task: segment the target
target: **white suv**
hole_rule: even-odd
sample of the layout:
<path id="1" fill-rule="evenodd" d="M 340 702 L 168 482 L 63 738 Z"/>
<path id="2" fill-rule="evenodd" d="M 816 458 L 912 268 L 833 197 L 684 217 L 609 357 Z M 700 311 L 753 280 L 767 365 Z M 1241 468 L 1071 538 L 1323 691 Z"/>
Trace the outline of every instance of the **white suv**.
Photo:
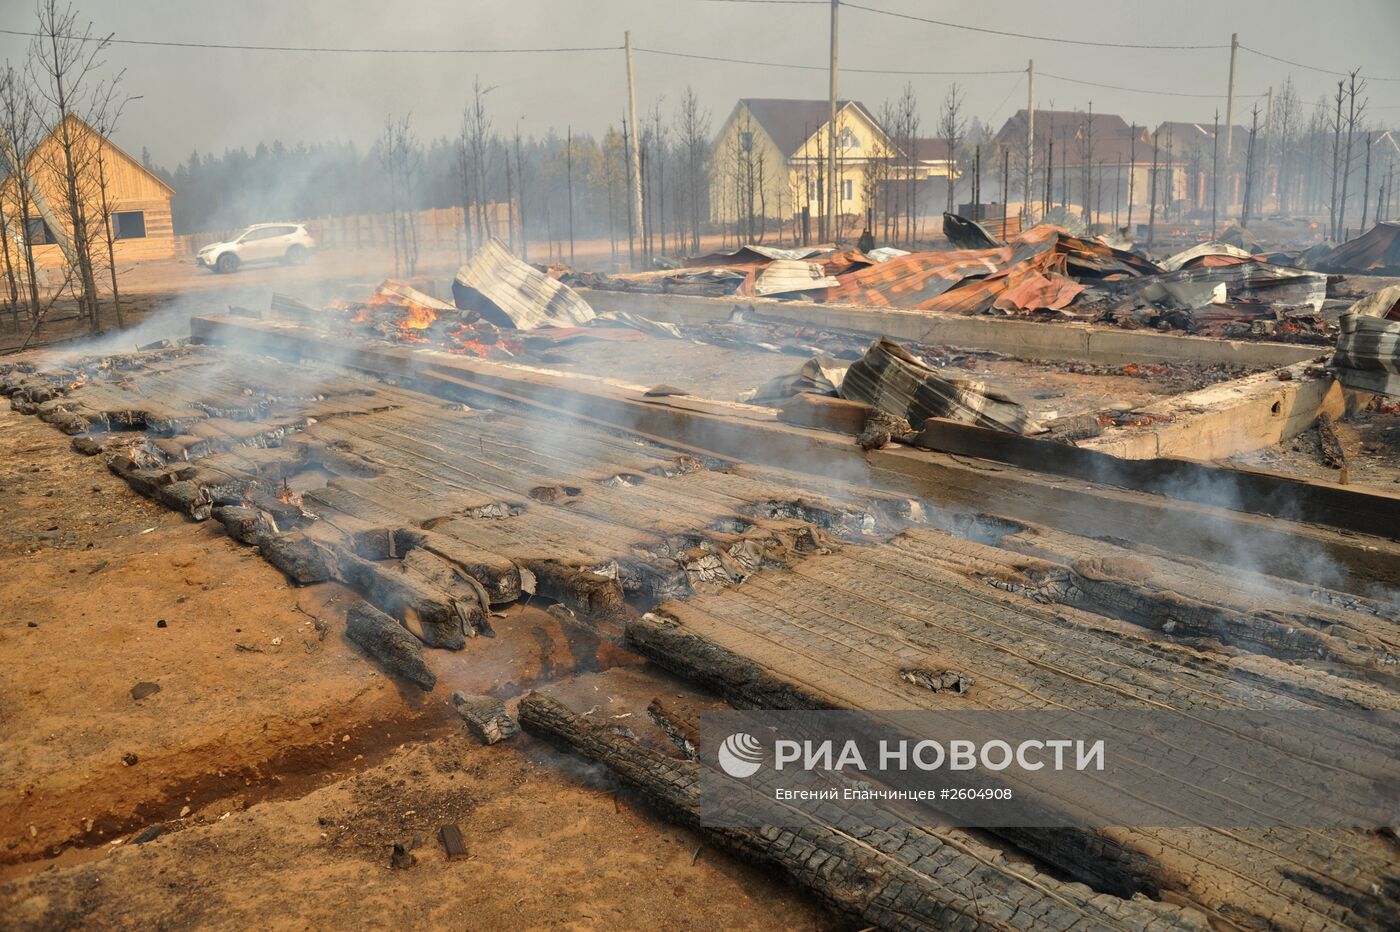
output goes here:
<path id="1" fill-rule="evenodd" d="M 197 255 L 197 264 L 219 273 L 235 272 L 243 263 L 276 260 L 291 265 L 303 264 L 315 248 L 315 241 L 303 224 L 285 223 L 253 224 L 231 240 L 212 244 L 201 249 Z"/>

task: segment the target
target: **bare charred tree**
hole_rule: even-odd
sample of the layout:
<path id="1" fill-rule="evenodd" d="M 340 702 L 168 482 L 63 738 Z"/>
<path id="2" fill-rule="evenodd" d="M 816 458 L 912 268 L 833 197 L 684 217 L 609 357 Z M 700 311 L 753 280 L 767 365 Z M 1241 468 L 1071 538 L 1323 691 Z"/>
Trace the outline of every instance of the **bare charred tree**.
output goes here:
<path id="1" fill-rule="evenodd" d="M 1335 114 L 1329 127 L 1332 134 L 1331 193 L 1329 205 L 1329 229 L 1331 239 L 1336 240 L 1340 239 L 1339 228 L 1340 205 L 1338 200 L 1341 160 L 1341 141 L 1344 124 L 1342 109 L 1345 98 L 1345 83 L 1339 80 L 1335 97 Z"/>
<path id="2" fill-rule="evenodd" d="M 1365 142 L 1364 178 L 1362 188 L 1362 211 L 1360 229 L 1363 233 L 1367 227 L 1370 187 L 1371 161 L 1373 138 L 1371 133 L 1367 132 Z"/>
<path id="3" fill-rule="evenodd" d="M 4 163 L 9 187 L 2 190 L 13 199 L 8 201 L 0 194 L 0 206 L 13 205 L 11 215 L 0 217 L 0 234 L 6 238 L 4 245 L 7 281 L 10 291 L 13 322 L 18 326 L 18 310 L 21 302 L 26 303 L 28 319 L 37 320 L 41 312 L 38 276 L 28 222 L 32 212 L 30 164 L 25 156 L 38 141 L 39 121 L 32 92 L 23 74 L 7 62 L 0 76 L 0 136 L 5 140 L 0 160 Z"/>
<path id="4" fill-rule="evenodd" d="M 647 224 L 649 235 L 654 226 L 658 235 L 661 254 L 667 254 L 666 179 L 666 164 L 670 147 L 669 130 L 662 117 L 661 98 L 657 98 L 653 106 L 649 130 L 650 146 L 651 191 L 645 202 L 654 208 L 653 222 Z"/>
<path id="5" fill-rule="evenodd" d="M 1159 129 L 1153 131 L 1153 159 L 1151 172 L 1149 176 L 1149 214 L 1148 245 L 1154 244 L 1155 236 L 1155 229 L 1159 164 Z"/>
<path id="6" fill-rule="evenodd" d="M 1363 96 L 1358 103 L 1358 95 L 1364 94 L 1367 85 L 1364 79 L 1358 82 L 1359 68 L 1349 73 L 1347 93 L 1349 103 L 1346 130 L 1345 152 L 1343 160 L 1341 190 L 1338 219 L 1337 223 L 1339 240 L 1346 235 L 1345 220 L 1350 178 L 1353 165 L 1353 141 L 1359 124 L 1362 120 L 1369 100 Z"/>
<path id="7" fill-rule="evenodd" d="M 71 252 L 69 263 L 74 266 L 74 284 L 80 314 L 95 332 L 101 323 L 93 255 L 93 230 L 89 204 L 92 148 L 80 120 L 92 103 L 95 82 L 105 63 L 103 56 L 110 43 L 110 36 L 95 35 L 91 23 L 82 24 L 71 5 L 60 9 L 57 0 L 40 0 L 37 9 L 37 34 L 30 47 L 30 74 L 33 85 L 52 118 L 54 145 L 47 150 L 51 170 L 58 179 L 61 192 L 55 212 L 65 229 Z"/>
<path id="8" fill-rule="evenodd" d="M 601 185 L 606 188 L 607 198 L 608 232 L 611 258 L 615 268 L 618 258 L 616 219 L 619 199 L 618 192 L 627 186 L 625 142 L 623 135 L 610 125 L 604 136 L 599 167 Z"/>
<path id="9" fill-rule="evenodd" d="M 1130 126 L 1130 154 L 1128 172 L 1127 199 L 1127 210 L 1126 223 L 1130 236 L 1136 236 L 1132 232 L 1132 220 L 1135 192 L 1136 147 L 1138 136 L 1138 131 L 1135 123 Z"/>
<path id="10" fill-rule="evenodd" d="M 114 131 L 126 103 L 119 90 L 122 75 L 118 74 L 99 95 L 100 101 L 94 110 L 93 128 L 97 131 L 97 138 L 90 141 L 92 148 L 92 178 L 98 215 L 98 233 L 105 248 L 107 268 L 110 277 L 112 306 L 118 327 L 125 327 L 121 304 L 115 244 L 117 233 L 115 226 L 115 204 L 112 196 L 108 152 L 105 142 Z"/>
<path id="11" fill-rule="evenodd" d="M 888 199 L 886 239 L 901 240 L 912 248 L 918 234 L 916 227 L 918 208 L 918 150 L 921 120 L 918 110 L 918 101 L 911 83 L 906 83 L 899 98 L 892 104 L 887 102 L 882 112 L 882 122 L 890 133 L 895 149 L 891 166 L 889 185 L 896 197 Z M 893 221 L 893 233 L 889 230 L 891 214 Z"/>
<path id="12" fill-rule="evenodd" d="M 1094 123 L 1092 101 L 1089 101 L 1087 116 L 1083 122 L 1080 137 L 1080 148 L 1083 218 L 1086 225 L 1091 224 L 1092 165 L 1094 152 Z"/>
<path id="13" fill-rule="evenodd" d="M 1211 239 L 1214 240 L 1218 230 L 1218 207 L 1219 185 L 1218 179 L 1219 167 L 1219 111 L 1217 107 L 1214 116 L 1212 139 L 1211 199 Z"/>
<path id="14" fill-rule="evenodd" d="M 960 84 L 954 82 L 950 87 L 942 106 L 939 125 L 940 133 L 948 145 L 949 170 L 946 205 L 947 212 L 952 213 L 955 209 L 955 190 L 958 174 L 958 151 L 966 125 L 966 119 L 962 116 L 963 94 Z"/>
<path id="15" fill-rule="evenodd" d="M 421 180 L 422 158 L 421 148 L 412 127 L 410 114 L 396 119 L 392 116 L 386 117 L 383 131 L 378 141 L 379 157 L 388 186 L 390 219 L 395 251 L 395 274 L 415 275 L 419 257 L 419 244 L 416 217 L 416 196 Z"/>
<path id="16" fill-rule="evenodd" d="M 698 96 L 692 87 L 687 86 L 681 98 L 676 119 L 676 128 L 684 172 L 683 196 L 688 216 L 689 248 L 692 253 L 698 254 L 701 248 L 702 206 L 707 199 L 705 180 L 708 176 L 709 141 L 711 116 L 709 110 L 701 107 Z"/>
<path id="17" fill-rule="evenodd" d="M 1272 142 L 1277 152 L 1278 178 L 1278 213 L 1282 215 L 1294 210 L 1298 171 L 1297 159 L 1300 140 L 1301 102 L 1290 75 L 1285 82 L 1275 100 L 1275 129 Z"/>
<path id="18" fill-rule="evenodd" d="M 513 141 L 515 158 L 516 174 L 516 184 L 518 195 L 520 246 L 522 259 L 528 262 L 529 258 L 529 245 L 526 220 L 526 197 L 527 185 L 526 164 L 523 156 L 522 143 L 518 122 L 517 122 Z"/>
<path id="19" fill-rule="evenodd" d="M 1254 196 L 1255 178 L 1255 157 L 1258 132 L 1258 107 L 1256 103 L 1252 111 L 1252 120 L 1247 142 L 1244 184 L 1244 193 L 1240 221 L 1241 227 L 1248 227 L 1251 216 L 1251 204 Z"/>
<path id="20" fill-rule="evenodd" d="M 464 218 L 469 250 L 482 243 L 491 235 L 487 214 L 487 180 L 488 162 L 492 147 L 492 121 L 483 99 L 497 86 L 482 87 L 479 76 L 473 80 L 472 97 L 464 109 L 459 145 L 460 165 L 465 198 Z"/>

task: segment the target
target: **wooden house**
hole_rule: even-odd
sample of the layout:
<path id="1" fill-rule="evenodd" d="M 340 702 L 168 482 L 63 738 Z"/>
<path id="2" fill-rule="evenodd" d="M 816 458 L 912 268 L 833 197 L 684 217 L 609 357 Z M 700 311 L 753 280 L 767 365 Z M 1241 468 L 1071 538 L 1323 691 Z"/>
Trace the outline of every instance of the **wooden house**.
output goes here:
<path id="1" fill-rule="evenodd" d="M 106 250 L 97 167 L 99 163 L 109 205 L 116 263 L 175 258 L 176 247 L 171 212 L 172 187 L 80 118 L 70 115 L 66 120 L 74 151 L 80 152 L 81 178 L 79 198 L 94 243 L 93 252 L 105 262 Z M 60 125 L 51 130 L 24 158 L 33 186 L 48 204 L 50 215 L 62 226 L 72 226 L 67 203 Z M 0 199 L 12 247 L 14 238 L 22 233 L 33 244 L 36 264 L 48 268 L 62 266 L 65 261 L 56 231 L 50 228 L 36 204 L 31 203 L 21 223 L 16 178 L 13 174 L 0 184 Z"/>

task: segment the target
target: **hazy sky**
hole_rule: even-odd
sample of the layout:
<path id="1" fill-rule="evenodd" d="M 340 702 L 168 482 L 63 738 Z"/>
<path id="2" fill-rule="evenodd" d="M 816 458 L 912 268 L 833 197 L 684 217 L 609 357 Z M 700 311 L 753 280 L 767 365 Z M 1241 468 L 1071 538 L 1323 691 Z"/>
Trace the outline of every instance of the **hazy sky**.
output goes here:
<path id="1" fill-rule="evenodd" d="M 130 104 L 116 140 L 134 154 L 144 146 L 169 168 L 190 154 L 267 141 L 372 140 L 388 112 L 410 112 L 422 137 L 455 134 L 474 74 L 497 88 L 488 98 L 497 128 L 544 134 L 550 127 L 597 133 L 620 118 L 627 103 L 622 51 L 497 55 L 342 54 L 114 46 L 109 65 L 126 69 L 127 92 L 143 98 Z M 85 0 L 77 6 L 99 31 L 113 31 L 118 38 L 265 45 L 453 48 L 620 45 L 626 28 L 640 47 L 825 67 L 830 13 L 826 6 L 691 0 L 235 0 Z M 1102 41 L 1162 44 L 1227 44 L 1234 30 L 1246 46 L 1336 71 L 1358 66 L 1374 77 L 1399 77 L 1400 0 L 1175 0 L 1169 3 L 1129 0 L 851 0 L 873 7 L 994 29 Z M 1229 51 L 1103 49 L 996 36 L 901 20 L 844 6 L 841 19 L 841 64 L 847 68 L 959 71 L 1022 69 L 1034 57 L 1038 106 L 1113 112 L 1150 126 L 1164 119 L 1209 122 L 1217 103 L 1223 113 Z M 827 73 L 636 54 L 639 109 L 661 97 L 669 109 L 687 84 L 694 85 L 718 126 L 740 96 L 825 98 Z M 964 85 L 969 113 L 997 126 L 1026 101 L 1025 75 L 915 76 L 844 73 L 840 93 L 876 106 L 911 80 L 920 101 L 924 128 L 932 136 L 938 105 L 952 80 Z M 1257 95 L 1291 75 L 1308 104 L 1335 86 L 1335 78 L 1240 52 L 1238 94 Z M 1400 81 L 1371 81 L 1372 115 L 1390 127 L 1400 123 Z M 0 5 L 0 28 L 32 30 L 29 0 L 5 0 Z M 1048 75 L 1150 90 L 1219 95 L 1218 100 L 1153 95 L 1074 84 Z M 0 55 L 21 61 L 28 39 L 0 34 Z M 1248 123 L 1249 99 L 1239 99 L 1236 123 Z"/>

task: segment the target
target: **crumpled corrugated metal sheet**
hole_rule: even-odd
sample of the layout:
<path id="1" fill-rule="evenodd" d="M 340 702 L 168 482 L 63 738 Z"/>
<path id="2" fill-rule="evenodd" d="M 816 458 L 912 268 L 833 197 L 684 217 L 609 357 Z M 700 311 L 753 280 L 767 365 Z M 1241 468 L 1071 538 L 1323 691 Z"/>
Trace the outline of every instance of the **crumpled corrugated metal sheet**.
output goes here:
<path id="1" fill-rule="evenodd" d="M 988 230 L 975 221 L 946 211 L 943 215 L 943 231 L 945 236 L 954 247 L 960 249 L 975 249 L 994 248 L 1002 244 Z"/>
<path id="2" fill-rule="evenodd" d="M 1188 309 L 1221 300 L 1219 285 L 1225 287 L 1224 300 L 1233 301 L 1252 299 L 1273 304 L 1295 306 L 1306 305 L 1319 312 L 1326 296 L 1327 275 L 1253 261 L 1228 266 L 1189 268 L 1129 281 L 1105 281 L 1100 287 L 1113 294 L 1155 302 L 1171 301 L 1173 305 Z"/>
<path id="3" fill-rule="evenodd" d="M 1013 399 L 975 380 L 948 378 L 935 371 L 887 337 L 881 337 L 872 343 L 863 357 L 850 366 L 840 386 L 841 397 L 870 404 L 890 414 L 905 418 L 916 431 L 929 417 L 941 417 L 985 427 L 1020 433 L 1038 432 L 1041 428 L 1030 420 L 1025 408 Z"/>
<path id="4" fill-rule="evenodd" d="M 588 322 L 596 316 L 590 305 L 572 289 L 517 258 L 497 239 L 491 238 L 459 271 L 453 283 L 453 295 L 458 308 L 473 310 L 499 326 L 527 331 L 544 325 L 577 326 Z"/>
<path id="5" fill-rule="evenodd" d="M 456 311 L 455 307 L 405 283 L 390 279 L 386 279 L 377 287 L 377 293 L 398 298 L 404 301 L 421 305 L 437 311 Z"/>
<path id="6" fill-rule="evenodd" d="M 817 355 L 804 362 L 795 372 L 774 377 L 753 390 L 740 395 L 738 400 L 745 403 L 776 407 L 799 393 L 806 392 L 828 395 L 837 393 L 849 368 L 849 363 L 829 356 Z"/>
<path id="7" fill-rule="evenodd" d="M 1138 273 L 1143 269 L 1157 270 L 1156 265 L 1105 245 L 1072 237 L 1062 230 L 1041 225 L 1013 238 L 1009 245 L 992 249 L 913 253 L 840 277 L 841 285 L 826 292 L 825 301 L 971 314 L 997 307 L 1025 310 L 1064 308 L 1084 289 L 1065 275 L 1071 266 L 1092 268 L 1096 277 L 1107 272 L 1126 275 Z"/>
<path id="8" fill-rule="evenodd" d="M 1039 309 L 1060 310 L 1066 307 L 1085 290 L 1083 286 L 1067 277 L 1056 274 L 1045 275 L 1037 271 L 1030 271 L 1005 290 L 993 302 L 993 308 L 1001 310 L 1035 310 Z M 1008 278 L 1018 278 L 1013 271 Z"/>
<path id="9" fill-rule="evenodd" d="M 748 244 L 732 253 L 715 253 L 685 261 L 686 267 L 730 266 L 735 267 L 758 265 L 765 265 L 772 260 L 802 260 L 835 252 L 835 246 L 831 245 L 787 249 L 754 244 Z"/>
<path id="10" fill-rule="evenodd" d="M 831 288 L 839 285 L 837 279 L 827 275 L 821 263 L 780 259 L 768 264 L 755 280 L 754 293 L 758 296 L 765 296 Z"/>
<path id="11" fill-rule="evenodd" d="M 1400 274 L 1400 222 L 1388 221 L 1378 224 L 1366 233 L 1310 261 L 1309 266 L 1322 271 L 1342 273 L 1375 273 Z"/>
<path id="12" fill-rule="evenodd" d="M 1232 264 L 1251 259 L 1253 255 L 1246 250 L 1226 243 L 1207 241 L 1173 255 L 1161 263 L 1163 269 L 1170 272 L 1189 267 Z M 1236 261 L 1216 263 L 1208 260 L 1224 257 Z"/>
<path id="13" fill-rule="evenodd" d="M 1353 305 L 1339 320 L 1340 332 L 1337 349 L 1329 365 L 1344 385 L 1351 389 L 1400 396 L 1400 284 L 1383 289 Z"/>
<path id="14" fill-rule="evenodd" d="M 909 255 L 910 251 L 888 246 L 884 246 L 871 250 L 865 254 L 868 259 L 877 264 L 899 257 Z"/>

